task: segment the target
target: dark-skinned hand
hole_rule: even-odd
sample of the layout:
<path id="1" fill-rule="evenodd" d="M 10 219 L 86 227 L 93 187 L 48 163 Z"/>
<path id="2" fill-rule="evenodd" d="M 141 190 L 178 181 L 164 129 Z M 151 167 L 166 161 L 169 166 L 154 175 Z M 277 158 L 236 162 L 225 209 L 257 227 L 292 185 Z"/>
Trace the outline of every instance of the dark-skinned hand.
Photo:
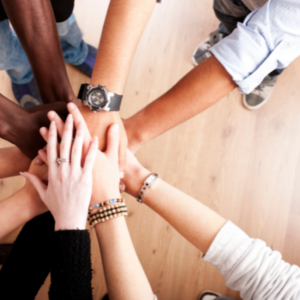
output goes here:
<path id="1" fill-rule="evenodd" d="M 62 102 L 58 102 L 40 105 L 29 109 L 26 109 L 19 106 L 0 94 L 0 137 L 16 145 L 25 155 L 31 159 L 37 156 L 38 150 L 43 148 L 46 144 L 39 132 L 40 127 L 49 127 L 50 122 L 46 114 L 50 111 L 55 111 L 64 121 L 68 113 L 66 104 Z"/>

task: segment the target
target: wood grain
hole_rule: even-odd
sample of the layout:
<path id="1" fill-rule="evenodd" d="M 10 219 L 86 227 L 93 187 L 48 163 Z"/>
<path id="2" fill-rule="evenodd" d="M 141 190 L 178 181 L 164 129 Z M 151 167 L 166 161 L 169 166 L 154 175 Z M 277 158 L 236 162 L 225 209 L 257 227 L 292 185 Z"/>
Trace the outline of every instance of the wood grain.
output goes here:
<path id="1" fill-rule="evenodd" d="M 149 169 L 158 173 L 166 181 L 201 201 L 225 217 L 232 220 L 252 237 L 264 239 L 269 246 L 282 252 L 284 259 L 290 263 L 300 265 L 300 238 L 298 231 L 300 224 L 300 187 L 299 183 L 300 173 L 300 107 L 299 94 L 300 60 L 298 59 L 289 66 L 280 77 L 274 92 L 267 104 L 257 111 L 248 111 L 242 106 L 241 95 L 234 91 L 208 110 L 148 143 L 137 154 L 138 159 Z M 185 1 L 173 0 L 157 6 L 139 44 L 131 68 L 125 91 L 121 114 L 126 119 L 167 90 L 192 68 L 191 55 L 196 45 L 218 26 L 218 22 L 213 13 L 211 0 L 197 0 Z M 211 266 L 201 261 L 202 254 L 177 233 L 171 226 L 147 207 L 139 204 L 132 198 L 125 194 L 129 208 L 128 226 L 138 255 L 154 290 L 160 300 L 196 299 L 200 292 L 207 289 L 216 291 L 234 299 L 239 299 L 239 295 L 225 286 L 224 278 Z M 87 42 L 97 46 L 109 1 L 83 0 L 76 0 L 75 14 Z M 106 291 L 99 250 L 94 233 L 91 230 L 92 248 L 94 299 L 101 299 Z M 24 183 L 19 177 L 0 181 L 1 199 L 18 189 Z M 81 83 L 88 82 L 88 78 L 73 67 L 68 65 L 67 70 L 73 87 L 76 93 Z M 5 73 L 1 71 L 1 93 L 12 98 L 9 79 Z M 47 299 L 49 277 L 36 299 L 41 300 Z M 7 146 L 6 142 L 1 141 L 1 147 Z M 122 56 L 122 44 L 118 46 Z"/>

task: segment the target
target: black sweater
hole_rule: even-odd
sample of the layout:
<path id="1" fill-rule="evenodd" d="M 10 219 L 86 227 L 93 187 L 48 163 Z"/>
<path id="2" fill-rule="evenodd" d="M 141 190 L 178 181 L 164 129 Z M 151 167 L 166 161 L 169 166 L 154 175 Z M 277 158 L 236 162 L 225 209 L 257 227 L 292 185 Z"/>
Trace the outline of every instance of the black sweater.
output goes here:
<path id="1" fill-rule="evenodd" d="M 25 225 L 16 240 L 9 256 L 5 262 L 0 272 L 0 299 L 3 300 L 19 299 L 30 300 L 35 298 L 40 288 L 51 270 L 51 284 L 49 292 L 49 299 L 52 300 L 58 299 L 63 300 L 88 300 L 92 299 L 91 274 L 90 237 L 88 230 L 70 230 L 54 232 L 54 219 L 49 212 L 33 219 Z"/>

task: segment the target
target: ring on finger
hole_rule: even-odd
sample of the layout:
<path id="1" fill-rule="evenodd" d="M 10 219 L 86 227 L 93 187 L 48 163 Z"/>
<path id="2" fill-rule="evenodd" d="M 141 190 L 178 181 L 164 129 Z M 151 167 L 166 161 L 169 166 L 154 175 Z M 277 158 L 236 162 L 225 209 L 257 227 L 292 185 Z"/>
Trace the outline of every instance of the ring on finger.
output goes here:
<path id="1" fill-rule="evenodd" d="M 58 158 L 57 159 L 57 163 L 60 164 L 64 162 L 70 162 L 70 159 Z"/>

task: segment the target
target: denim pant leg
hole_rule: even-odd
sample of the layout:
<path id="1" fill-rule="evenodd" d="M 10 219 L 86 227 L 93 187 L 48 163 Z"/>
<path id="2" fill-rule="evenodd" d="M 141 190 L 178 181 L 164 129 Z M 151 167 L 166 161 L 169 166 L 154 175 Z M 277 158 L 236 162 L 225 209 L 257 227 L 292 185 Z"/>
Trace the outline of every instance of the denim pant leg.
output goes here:
<path id="1" fill-rule="evenodd" d="M 64 58 L 65 62 L 71 64 L 75 65 L 79 65 L 83 63 L 88 55 L 88 48 L 87 44 L 83 41 L 82 37 L 82 33 L 76 21 L 74 14 L 72 14 L 67 21 L 61 23 L 57 23 L 57 27 L 61 45 Z"/>
<path id="2" fill-rule="evenodd" d="M 6 70 L 11 80 L 15 83 L 20 84 L 24 84 L 29 82 L 32 80 L 33 76 L 30 65 L 25 52 L 14 30 L 10 27 L 8 19 L 0 22 L 0 70 Z"/>

